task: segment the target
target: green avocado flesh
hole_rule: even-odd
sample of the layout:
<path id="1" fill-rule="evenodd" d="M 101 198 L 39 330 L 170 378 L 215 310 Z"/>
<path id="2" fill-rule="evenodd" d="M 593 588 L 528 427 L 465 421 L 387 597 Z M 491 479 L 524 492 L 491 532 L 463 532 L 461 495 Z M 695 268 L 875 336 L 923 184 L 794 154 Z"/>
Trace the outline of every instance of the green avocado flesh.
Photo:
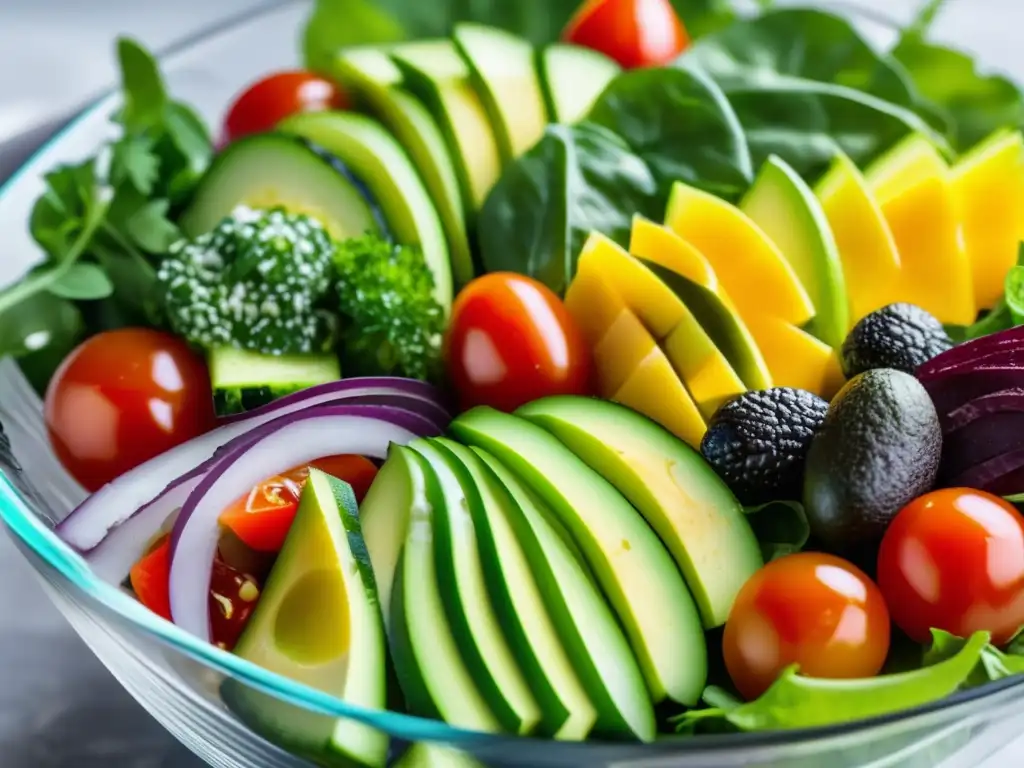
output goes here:
<path id="1" fill-rule="evenodd" d="M 701 613 L 705 628 L 713 628 L 725 623 L 739 589 L 763 564 L 758 543 L 734 495 L 698 453 L 653 422 L 620 405 L 611 402 L 574 397 L 552 397 L 532 402 L 515 412 L 550 432 L 600 475 L 608 479 L 647 520 L 667 546 L 684 575 Z M 699 670 L 706 660 L 705 648 L 687 648 L 691 667 Z"/>
<path id="2" fill-rule="evenodd" d="M 540 709 L 506 639 L 488 592 L 477 541 L 487 537 L 479 534 L 470 511 L 472 504 L 445 451 L 429 441 L 416 439 L 408 446 L 427 463 L 427 497 L 432 507 L 434 520 L 434 546 L 438 588 L 459 651 L 482 694 L 506 731 L 525 735 L 533 731 L 541 716 Z"/>
<path id="3" fill-rule="evenodd" d="M 480 407 L 459 416 L 451 425 L 451 433 L 463 443 L 489 451 L 528 484 L 546 501 L 576 542 L 612 604 L 629 637 L 654 701 L 668 698 L 690 705 L 697 703 L 706 681 L 705 664 L 693 664 L 693 658 L 704 658 L 705 641 L 699 614 L 684 580 L 665 547 L 638 512 L 622 496 L 617 489 L 542 428 L 519 417 Z"/>
<path id="4" fill-rule="evenodd" d="M 418 743 L 411 746 L 395 763 L 393 768 L 486 768 L 483 765 L 468 755 L 453 749 L 425 743 Z"/>
<path id="5" fill-rule="evenodd" d="M 528 150 L 541 138 L 548 121 L 548 117 L 535 64 L 535 51 L 526 40 L 497 28 L 475 23 L 464 23 L 456 25 L 453 37 L 455 43 L 470 69 L 473 82 L 483 102 L 495 131 L 503 161 L 507 164 Z"/>
<path id="6" fill-rule="evenodd" d="M 389 132 L 373 119 L 355 113 L 322 111 L 295 114 L 281 123 L 278 130 L 305 138 L 334 155 L 368 186 L 381 209 L 398 243 L 420 246 L 434 278 L 435 296 L 442 307 L 450 308 L 453 292 L 452 275 L 447 240 L 438 214 L 431 196 L 405 151 Z"/>
<path id="7" fill-rule="evenodd" d="M 181 218 L 180 225 L 186 236 L 193 237 L 208 232 L 241 205 L 253 208 L 270 208 L 282 206 L 292 212 L 310 215 L 322 222 L 334 239 L 343 240 L 380 230 L 374 204 L 363 192 L 352 176 L 342 172 L 324 157 L 292 136 L 269 133 L 246 137 L 234 142 L 218 156 L 203 178 L 188 209 Z"/>
<path id="8" fill-rule="evenodd" d="M 373 572 L 364 547 L 354 493 L 349 485 L 313 469 L 303 490 L 296 517 L 255 610 L 234 650 L 237 655 L 262 667 L 331 694 L 355 706 L 373 709 L 386 708 L 386 640 Z M 331 765 L 383 766 L 387 755 L 388 735 L 352 720 L 317 716 L 230 680 L 221 690 L 235 712 L 258 732 L 289 749 Z"/>
<path id="9" fill-rule="evenodd" d="M 412 158 L 435 205 L 443 226 L 451 254 L 451 269 L 456 288 L 473 279 L 474 271 L 458 179 L 453 159 L 438 124 L 419 100 L 401 88 L 402 74 L 389 56 L 386 47 L 366 46 L 344 49 L 336 58 L 333 74 L 354 96 L 360 106 L 382 122 L 394 135 Z"/>
<path id="10" fill-rule="evenodd" d="M 538 55 L 538 62 L 544 94 L 552 121 L 565 124 L 572 124 L 584 119 L 601 93 L 616 75 L 621 72 L 621 68 L 615 61 L 592 49 L 580 46 L 557 43 L 543 48 Z"/>
<path id="11" fill-rule="evenodd" d="M 540 729 L 546 735 L 566 740 L 586 739 L 596 720 L 597 714 L 559 639 L 555 624 L 547 609 L 524 549 L 533 539 L 518 539 L 510 517 L 522 513 L 513 509 L 515 502 L 473 450 L 446 439 L 431 441 L 438 458 L 444 460 L 458 477 L 464 490 L 480 547 L 480 558 L 490 598 L 516 660 L 527 679 L 541 709 Z"/>
<path id="12" fill-rule="evenodd" d="M 509 497 L 508 520 L 522 546 L 560 640 L 597 712 L 596 734 L 610 736 L 634 736 L 643 741 L 652 741 L 656 733 L 655 713 L 639 665 L 620 626 L 584 563 L 567 544 L 550 508 L 496 458 L 482 449 L 472 448 L 473 453 Z"/>
<path id="13" fill-rule="evenodd" d="M 839 251 L 830 225 L 821 204 L 814 193 L 793 169 L 778 157 L 771 156 L 765 163 L 753 185 L 740 204 L 741 210 L 770 237 L 793 268 L 814 305 L 815 313 L 811 328 L 815 335 L 835 350 L 841 347 L 851 326 L 849 304 Z"/>

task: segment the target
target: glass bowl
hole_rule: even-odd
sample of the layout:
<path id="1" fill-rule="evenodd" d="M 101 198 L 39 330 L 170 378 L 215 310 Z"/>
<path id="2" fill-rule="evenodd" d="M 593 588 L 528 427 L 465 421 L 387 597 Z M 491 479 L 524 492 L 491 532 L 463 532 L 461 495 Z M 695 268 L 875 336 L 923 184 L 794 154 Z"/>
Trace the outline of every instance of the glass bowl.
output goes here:
<path id="1" fill-rule="evenodd" d="M 23 554 L 41 578 L 47 593 L 84 641 L 132 696 L 179 740 L 211 765 L 227 768 L 278 768 L 311 765 L 251 732 L 223 703 L 222 692 L 240 685 L 282 703 L 289 718 L 349 718 L 391 735 L 396 756 L 409 742 L 441 743 L 490 766 L 563 766 L 635 768 L 753 766 L 764 768 L 909 768 L 974 766 L 1019 735 L 1024 727 L 1024 677 L 1013 678 L 924 707 L 875 720 L 824 729 L 739 735 L 666 738 L 652 745 L 600 742 L 578 744 L 470 733 L 437 722 L 395 713 L 359 709 L 321 692 L 273 674 L 206 643 L 151 614 L 124 591 L 96 578 L 82 559 L 62 543 L 52 529 L 84 495 L 51 454 L 43 425 L 40 400 L 12 361 L 0 361 L 0 420 L 7 434 L 0 437 L 0 516 Z M 174 94 L 195 105 L 212 123 L 237 89 L 266 70 L 295 64 L 296 35 L 307 10 L 306 2 L 281 2 L 255 10 L 249 18 L 184 45 L 162 63 Z M 0 285 L 15 279 L 39 257 L 26 228 L 31 203 L 41 190 L 41 174 L 58 163 L 82 158 L 104 139 L 115 103 L 111 95 L 83 112 L 0 190 L 0 229 L 4 234 L 4 258 L 0 268 Z M 871 34 L 883 40 L 892 31 L 877 20 L 861 18 Z"/>

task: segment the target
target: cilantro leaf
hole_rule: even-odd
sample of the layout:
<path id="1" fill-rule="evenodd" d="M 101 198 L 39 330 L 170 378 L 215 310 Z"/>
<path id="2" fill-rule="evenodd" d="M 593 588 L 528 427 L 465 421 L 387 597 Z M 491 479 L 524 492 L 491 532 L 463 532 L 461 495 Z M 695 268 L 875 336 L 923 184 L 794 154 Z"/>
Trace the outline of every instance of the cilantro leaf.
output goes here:
<path id="1" fill-rule="evenodd" d="M 168 96 L 157 64 L 153 56 L 138 43 L 128 38 L 121 37 L 117 42 L 117 53 L 121 69 L 124 104 L 119 116 L 119 120 L 128 132 L 141 130 L 157 125 L 162 121 L 168 102 Z"/>
<path id="2" fill-rule="evenodd" d="M 128 181 L 144 196 L 151 193 L 159 176 L 160 160 L 154 153 L 153 139 L 144 134 L 125 136 L 113 145 L 110 172 L 110 180 L 116 186 Z"/>

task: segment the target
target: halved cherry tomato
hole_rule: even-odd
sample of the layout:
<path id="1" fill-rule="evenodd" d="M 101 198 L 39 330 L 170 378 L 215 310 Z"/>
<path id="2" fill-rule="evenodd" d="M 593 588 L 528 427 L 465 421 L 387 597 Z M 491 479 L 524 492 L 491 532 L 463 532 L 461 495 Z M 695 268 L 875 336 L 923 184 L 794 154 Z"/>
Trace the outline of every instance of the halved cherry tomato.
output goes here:
<path id="1" fill-rule="evenodd" d="M 741 589 L 725 627 L 723 642 L 724 659 L 730 676 L 739 692 L 748 699 L 754 699 L 768 689 L 782 671 L 793 664 L 798 664 L 801 675 L 823 678 L 857 678 L 874 676 L 881 670 L 889 650 L 890 624 L 887 608 L 878 587 L 861 571 L 846 561 L 831 555 L 808 552 L 783 557 L 764 566 Z"/>
<path id="2" fill-rule="evenodd" d="M 560 299 L 548 288 L 532 278 L 512 273 L 494 273 L 475 279 L 462 290 L 453 307 L 446 343 L 447 369 L 464 408 L 484 404 L 508 412 L 532 400 L 549 395 L 590 393 L 591 353 L 581 333 Z"/>
<path id="3" fill-rule="evenodd" d="M 169 585 L 170 565 L 170 536 L 163 536 L 148 553 L 134 565 L 130 572 L 129 578 L 132 589 L 141 603 L 151 611 L 169 621 L 171 620 Z"/>
<path id="4" fill-rule="evenodd" d="M 259 584 L 253 577 L 238 570 L 218 559 L 214 561 L 211 577 L 209 608 L 211 642 L 225 650 L 233 650 L 255 608 L 261 593 Z"/>
<path id="5" fill-rule="evenodd" d="M 93 491 L 145 461 L 214 427 L 215 420 L 209 375 L 204 361 L 176 336 L 148 329 L 123 329 L 99 334 L 82 343 L 58 368 L 46 392 L 44 414 L 54 452 L 68 472 L 89 491 Z"/>
<path id="6" fill-rule="evenodd" d="M 225 510 L 220 517 L 220 523 L 248 546 L 260 552 L 278 552 L 283 545 L 295 517 L 302 488 L 308 478 L 309 465 L 303 465 L 286 471 L 261 483 Z M 357 501 L 361 501 L 377 473 L 377 467 L 365 457 L 354 455 L 340 455 L 312 461 L 312 466 L 349 483 L 353 488 Z"/>
<path id="7" fill-rule="evenodd" d="M 350 105 L 349 98 L 336 84 L 314 73 L 306 71 L 284 71 L 270 75 L 251 85 L 238 96 L 230 108 L 225 119 L 223 141 L 228 143 L 246 135 L 270 131 L 282 120 L 296 113 L 316 111 L 347 109 Z"/>
<path id="8" fill-rule="evenodd" d="M 587 0 L 570 21 L 562 36 L 565 41 L 594 49 L 617 61 L 625 68 L 655 67 L 669 63 L 683 53 L 689 45 L 691 39 L 669 0 Z"/>
<path id="9" fill-rule="evenodd" d="M 1007 643 L 1024 624 L 1024 518 L 1012 505 L 999 497 L 972 489 L 956 488 L 934 491 L 915 500 L 898 513 L 886 531 L 879 550 L 878 580 L 895 622 L 909 637 L 922 643 L 930 640 L 930 628 L 941 629 L 963 638 L 978 630 L 991 631 L 994 644 Z"/>

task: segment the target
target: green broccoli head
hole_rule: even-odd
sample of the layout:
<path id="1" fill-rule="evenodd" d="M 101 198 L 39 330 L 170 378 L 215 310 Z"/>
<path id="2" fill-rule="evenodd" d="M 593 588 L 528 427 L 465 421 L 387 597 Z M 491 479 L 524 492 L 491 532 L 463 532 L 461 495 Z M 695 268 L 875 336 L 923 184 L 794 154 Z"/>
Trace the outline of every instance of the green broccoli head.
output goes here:
<path id="1" fill-rule="evenodd" d="M 339 315 L 341 320 L 340 357 L 347 374 L 370 375 L 393 375 L 434 381 L 440 374 L 441 346 L 445 320 L 445 310 L 434 297 L 434 278 L 419 248 L 393 245 L 372 234 L 347 241 L 339 246 L 335 258 Z"/>
<path id="2" fill-rule="evenodd" d="M 226 346 L 273 355 L 324 351 L 331 346 L 335 329 L 332 316 L 318 309 L 332 283 L 334 258 L 337 247 L 320 222 L 308 216 L 288 213 L 282 209 L 256 210 L 240 207 L 209 233 L 174 244 L 158 269 L 158 279 L 164 291 L 168 318 L 174 331 L 198 346 L 209 349 Z"/>

